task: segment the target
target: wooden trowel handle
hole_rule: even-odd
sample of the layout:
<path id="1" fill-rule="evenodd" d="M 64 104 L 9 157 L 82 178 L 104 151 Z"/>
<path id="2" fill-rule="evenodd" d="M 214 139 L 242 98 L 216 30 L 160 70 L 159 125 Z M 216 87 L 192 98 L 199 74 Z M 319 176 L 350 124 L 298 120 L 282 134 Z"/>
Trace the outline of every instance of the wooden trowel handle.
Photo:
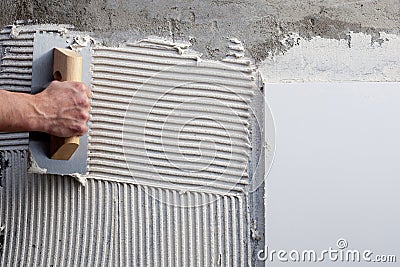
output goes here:
<path id="1" fill-rule="evenodd" d="M 76 52 L 68 49 L 62 48 L 54 48 L 54 62 L 53 71 L 54 79 L 60 81 L 76 81 L 81 82 L 82 78 L 82 57 Z M 51 136 L 50 147 L 50 158 L 56 160 L 69 160 L 74 153 L 79 147 L 79 136 L 77 136 L 66 138 L 62 138 L 54 136 Z"/>

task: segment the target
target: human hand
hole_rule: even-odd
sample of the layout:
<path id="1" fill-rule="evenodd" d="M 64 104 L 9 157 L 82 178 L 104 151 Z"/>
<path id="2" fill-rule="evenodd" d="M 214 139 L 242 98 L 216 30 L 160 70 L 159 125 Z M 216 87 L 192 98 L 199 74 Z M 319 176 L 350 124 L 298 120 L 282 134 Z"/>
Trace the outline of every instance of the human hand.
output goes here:
<path id="1" fill-rule="evenodd" d="M 90 104 L 91 91 L 84 83 L 76 82 L 66 82 L 53 81 L 45 90 L 38 94 L 34 95 L 34 102 L 35 112 L 38 116 L 39 120 L 36 124 L 36 130 L 49 133 L 49 134 L 61 137 L 82 136 L 88 131 L 87 122 L 89 118 Z"/>

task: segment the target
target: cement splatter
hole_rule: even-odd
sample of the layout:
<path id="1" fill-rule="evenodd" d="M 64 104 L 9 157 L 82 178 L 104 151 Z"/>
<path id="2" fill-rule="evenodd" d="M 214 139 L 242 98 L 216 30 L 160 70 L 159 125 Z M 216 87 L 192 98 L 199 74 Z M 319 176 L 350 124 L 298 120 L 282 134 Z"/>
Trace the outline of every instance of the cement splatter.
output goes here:
<path id="1" fill-rule="evenodd" d="M 380 33 L 381 38 L 385 40 L 384 42 L 376 42 L 373 35 L 361 33 L 351 33 L 348 40 L 340 40 L 317 37 L 307 40 L 293 33 L 291 38 L 296 39 L 296 44 L 289 50 L 285 54 L 272 56 L 263 61 L 259 69 L 266 81 L 271 83 L 280 82 L 320 82 L 343 81 L 379 81 L 394 82 L 399 81 L 400 65 L 400 37 L 396 35 L 390 34 Z"/>
<path id="2" fill-rule="evenodd" d="M 12 24 L 16 18 L 23 19 L 32 19 L 39 23 L 70 23 L 75 25 L 78 30 L 93 32 L 98 38 L 106 41 L 108 45 L 117 45 L 123 40 L 132 41 L 144 38 L 150 35 L 170 37 L 176 40 L 191 40 L 194 49 L 204 54 L 204 58 L 213 59 L 219 59 L 224 58 L 229 48 L 225 47 L 226 37 L 234 36 L 243 41 L 247 47 L 246 54 L 261 63 L 269 54 L 278 55 L 286 52 L 291 46 L 282 45 L 282 40 L 286 38 L 289 33 L 293 32 L 307 39 L 319 36 L 325 38 L 340 40 L 347 40 L 350 32 L 365 33 L 375 33 L 384 32 L 394 34 L 400 34 L 399 21 L 399 12 L 400 4 L 398 0 L 361 1 L 312 0 L 308 1 L 254 0 L 240 0 L 218 1 L 213 0 L 195 1 L 171 1 L 145 2 L 137 0 L 106 0 L 79 1 L 67 0 L 25 1 L 3 0 L 0 4 L 0 25 Z"/>

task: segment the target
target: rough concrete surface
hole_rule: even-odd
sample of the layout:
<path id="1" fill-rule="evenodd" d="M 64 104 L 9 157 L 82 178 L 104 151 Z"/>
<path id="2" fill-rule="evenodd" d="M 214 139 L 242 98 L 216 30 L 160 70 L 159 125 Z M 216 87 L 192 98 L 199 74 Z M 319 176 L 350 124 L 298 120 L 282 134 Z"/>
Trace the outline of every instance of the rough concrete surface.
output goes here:
<path id="1" fill-rule="evenodd" d="M 296 45 L 290 49 L 284 54 L 277 55 L 266 59 L 261 63 L 259 68 L 265 80 L 271 83 L 306 82 L 358 81 L 369 82 L 373 81 L 388 82 L 396 82 L 400 81 L 400 36 L 392 34 L 380 33 L 381 37 L 385 40 L 382 44 L 373 41 L 373 36 L 363 33 L 350 33 L 350 40 L 339 40 L 316 37 L 310 40 L 306 40 L 293 34 L 291 38 L 296 39 Z"/>
<path id="2" fill-rule="evenodd" d="M 103 0 L 78 1 L 74 0 L 1 0 L 0 5 L 0 27 L 20 20 L 36 23 L 72 24 L 80 31 L 92 32 L 91 36 L 103 40 L 106 46 L 118 46 L 125 41 L 135 41 L 152 35 L 191 42 L 193 49 L 203 53 L 203 59 L 222 59 L 228 54 L 227 39 L 233 37 L 243 42 L 246 56 L 253 59 L 267 82 L 291 82 L 360 80 L 365 81 L 399 81 L 400 65 L 400 0 L 355 1 L 333 0 L 288 1 L 238 0 L 173 1 Z M 8 225 L 0 234 L 0 244 L 4 237 L 4 251 L 2 261 L 17 264 L 14 260 L 41 265 L 52 265 L 59 258 L 65 260 L 67 266 L 82 261 L 81 265 L 98 265 L 98 260 L 103 264 L 125 265 L 132 261 L 157 266 L 158 262 L 183 262 L 182 266 L 191 265 L 191 259 L 203 259 L 224 266 L 224 256 L 228 257 L 244 242 L 236 229 L 243 228 L 240 220 L 230 224 L 230 220 L 236 218 L 230 210 L 243 210 L 237 206 L 249 204 L 233 196 L 227 196 L 209 209 L 195 209 L 188 212 L 189 229 L 182 238 L 176 235 L 166 239 L 167 233 L 178 233 L 181 229 L 164 226 L 176 221 L 186 212 L 173 210 L 148 198 L 153 189 L 146 186 L 124 185 L 115 182 L 90 180 L 86 188 L 79 188 L 74 184 L 69 187 L 64 185 L 72 180 L 53 179 L 40 175 L 25 177 L 26 164 L 24 151 L 9 151 L 2 154 L 4 165 L 7 160 L 13 168 L 2 167 L 2 172 L 9 180 L 2 180 L 4 191 L 2 196 L 4 215 L 0 218 L 1 226 Z M 222 230 L 204 238 L 203 248 L 209 248 L 208 244 L 215 244 L 219 251 L 201 250 L 189 241 L 208 233 L 206 227 L 216 222 Z M 30 60 L 24 53 L 30 53 L 34 41 L 22 35 L 23 41 L 14 40 L 18 58 L 22 55 L 24 60 Z M 71 235 L 66 230 L 54 231 L 56 226 L 75 216 L 77 210 L 81 219 L 70 221 Z M 171 195 L 161 190 L 154 192 L 163 199 L 174 199 L 182 192 L 174 191 Z M 206 195 L 187 195 L 187 200 L 199 204 Z M 254 222 L 250 229 L 252 239 L 260 240 L 256 226 L 258 222 Z M 170 256 L 182 247 L 191 249 L 183 251 L 183 257 L 176 259 Z M 160 244 L 162 257 L 151 257 L 159 252 L 149 244 Z M 243 255 L 249 255 L 246 246 L 241 246 L 242 250 L 238 262 L 241 266 Z M 24 242 L 15 250 L 11 242 L 25 237 Z M 11 61 L 2 61 L 13 67 L 21 62 L 12 57 Z M 25 88 L 30 88 L 30 79 L 24 78 L 21 83 Z M 219 210 L 225 212 L 227 216 L 216 217 L 210 216 Z M 39 231 L 34 231 L 33 225 L 40 225 L 42 219 L 46 222 Z M 106 107 L 115 105 L 113 101 L 103 101 L 98 102 Z M 31 210 L 35 211 L 33 219 L 25 220 Z M 87 245 L 81 251 L 78 245 L 83 239 Z M 133 247 L 129 241 L 139 237 L 139 241 Z M 12 201 L 24 195 L 25 202 Z M 31 65 L 27 64 L 26 75 L 30 75 Z M 70 236 L 74 239 L 70 242 L 60 242 Z M 232 242 L 223 242 L 230 239 L 223 235 L 231 235 Z M 125 222 L 140 218 L 131 225 Z M 55 218 L 57 222 L 55 226 L 49 222 Z M 70 205 L 82 209 L 67 209 Z M 47 230 L 53 235 L 43 235 Z M 17 138 L 8 135 L 7 140 Z M 242 236 L 250 236 L 250 230 Z M 16 47 L 26 42 L 25 47 Z M 111 203 L 105 209 L 104 203 Z M 114 99 L 119 104 L 120 97 Z M 81 225 L 86 225 L 80 233 Z M 196 227 L 203 224 L 205 228 Z M 94 257 L 101 254 L 103 258 Z"/>
<path id="3" fill-rule="evenodd" d="M 2 0 L 0 4 L 0 26 L 12 23 L 16 20 L 29 19 L 39 23 L 66 23 L 75 25 L 78 30 L 95 32 L 111 44 L 115 44 L 122 40 L 131 40 L 150 35 L 170 36 L 174 39 L 188 40 L 193 44 L 193 48 L 203 53 L 205 58 L 223 58 L 226 54 L 226 37 L 235 37 L 243 41 L 249 55 L 259 62 L 269 56 L 285 53 L 296 41 L 287 37 L 293 32 L 306 39 L 318 36 L 325 38 L 350 40 L 350 32 L 372 34 L 372 42 L 382 43 L 386 40 L 380 37 L 380 32 L 400 34 L 400 0 L 362 0 L 358 1 L 344 0 L 311 0 L 307 1 L 255 0 L 246 0 L 164 1 L 114 0 L 92 0 L 88 1 L 68 0 L 48 0 L 44 1 L 32 0 Z"/>

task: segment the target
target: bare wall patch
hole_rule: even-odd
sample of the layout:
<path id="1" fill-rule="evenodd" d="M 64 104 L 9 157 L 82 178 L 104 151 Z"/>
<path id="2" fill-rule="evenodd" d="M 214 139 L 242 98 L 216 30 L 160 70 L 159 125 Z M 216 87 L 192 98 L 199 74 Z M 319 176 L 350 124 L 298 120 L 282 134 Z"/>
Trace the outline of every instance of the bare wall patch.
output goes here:
<path id="1" fill-rule="evenodd" d="M 378 34 L 383 41 L 377 41 L 375 35 L 360 33 L 350 33 L 349 38 L 340 40 L 317 37 L 306 39 L 292 32 L 288 39 L 295 40 L 295 43 L 286 53 L 269 57 L 262 62 L 259 69 L 266 81 L 274 83 L 277 82 L 319 82 L 342 81 L 383 81 L 392 82 L 399 81 L 400 65 L 400 35 L 382 33 Z"/>

